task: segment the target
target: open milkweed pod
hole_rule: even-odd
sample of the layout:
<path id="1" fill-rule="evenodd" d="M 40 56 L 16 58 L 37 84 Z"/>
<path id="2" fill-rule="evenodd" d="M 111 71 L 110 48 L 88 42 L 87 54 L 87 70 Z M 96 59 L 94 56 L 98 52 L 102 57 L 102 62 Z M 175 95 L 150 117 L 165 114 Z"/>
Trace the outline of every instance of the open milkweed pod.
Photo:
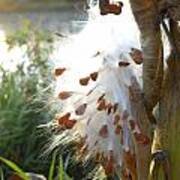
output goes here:
<path id="1" fill-rule="evenodd" d="M 136 64 L 142 64 L 143 62 L 143 54 L 141 50 L 135 48 L 131 48 L 131 52 L 129 53 L 131 57 Z"/>
<path id="2" fill-rule="evenodd" d="M 96 81 L 98 77 L 98 72 L 95 72 L 90 74 L 90 78 L 94 81 Z"/>
<path id="3" fill-rule="evenodd" d="M 57 76 L 61 76 L 66 70 L 66 68 L 56 68 L 54 71 L 54 75 Z"/>
<path id="4" fill-rule="evenodd" d="M 58 99 L 65 100 L 72 96 L 72 92 L 67 91 L 64 91 L 60 92 L 58 96 L 60 98 Z"/>
<path id="5" fill-rule="evenodd" d="M 76 115 L 78 115 L 79 116 L 84 114 L 86 110 L 87 106 L 87 104 L 85 103 L 81 105 L 75 110 Z"/>
<path id="6" fill-rule="evenodd" d="M 79 80 L 79 83 L 83 86 L 89 85 L 88 84 L 90 79 L 89 75 L 88 77 L 82 78 Z"/>

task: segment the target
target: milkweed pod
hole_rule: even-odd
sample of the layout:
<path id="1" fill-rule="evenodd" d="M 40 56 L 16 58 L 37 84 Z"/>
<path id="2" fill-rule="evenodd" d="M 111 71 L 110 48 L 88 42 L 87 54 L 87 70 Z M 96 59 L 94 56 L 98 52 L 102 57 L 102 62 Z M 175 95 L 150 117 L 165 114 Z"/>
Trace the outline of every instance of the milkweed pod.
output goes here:
<path id="1" fill-rule="evenodd" d="M 88 77 L 82 78 L 79 80 L 79 83 L 83 86 L 89 85 L 88 84 L 90 79 L 89 75 Z"/>

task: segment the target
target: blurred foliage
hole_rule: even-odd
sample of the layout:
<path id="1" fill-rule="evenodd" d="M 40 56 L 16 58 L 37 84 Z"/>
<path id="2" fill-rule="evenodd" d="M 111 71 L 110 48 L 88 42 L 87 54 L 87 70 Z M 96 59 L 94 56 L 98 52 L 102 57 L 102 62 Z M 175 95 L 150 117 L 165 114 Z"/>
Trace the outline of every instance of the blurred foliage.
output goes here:
<path id="1" fill-rule="evenodd" d="M 45 123 L 52 119 L 50 112 L 47 105 L 48 98 L 43 96 L 45 89 L 50 82 L 49 56 L 53 49 L 53 39 L 49 33 L 37 29 L 31 26 L 30 22 L 26 22 L 22 29 L 8 36 L 7 41 L 10 49 L 15 47 L 26 48 L 24 57 L 28 59 L 27 62 L 20 60 L 16 71 L 12 72 L 8 72 L 1 67 L 0 72 L 1 77 L 0 82 L 0 155 L 13 161 L 21 165 L 24 169 L 28 171 L 42 173 L 47 171 L 49 164 L 48 158 L 42 161 L 40 157 L 43 151 L 43 148 L 49 138 L 49 133 L 37 128 L 39 124 Z M 45 94 L 48 94 L 51 90 L 47 89 Z"/>

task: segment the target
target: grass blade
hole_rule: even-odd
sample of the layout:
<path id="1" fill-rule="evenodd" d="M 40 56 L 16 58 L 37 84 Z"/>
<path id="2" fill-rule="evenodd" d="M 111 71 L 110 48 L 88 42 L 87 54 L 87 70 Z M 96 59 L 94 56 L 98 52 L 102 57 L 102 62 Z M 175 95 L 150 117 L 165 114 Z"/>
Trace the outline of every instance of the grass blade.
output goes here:
<path id="1" fill-rule="evenodd" d="M 63 162 L 62 158 L 60 158 L 58 170 L 58 180 L 63 180 L 64 174 Z"/>
<path id="2" fill-rule="evenodd" d="M 4 174 L 2 168 L 0 168 L 0 180 L 4 180 Z"/>
<path id="3" fill-rule="evenodd" d="M 55 167 L 56 155 L 57 154 L 56 151 L 53 153 L 53 155 L 50 167 L 49 171 L 48 180 L 53 180 L 54 171 Z"/>
<path id="4" fill-rule="evenodd" d="M 1 161 L 5 164 L 10 168 L 16 172 L 18 176 L 19 176 L 24 180 L 30 180 L 30 179 L 26 173 L 19 167 L 14 163 L 13 162 L 2 157 L 0 157 L 0 161 Z"/>

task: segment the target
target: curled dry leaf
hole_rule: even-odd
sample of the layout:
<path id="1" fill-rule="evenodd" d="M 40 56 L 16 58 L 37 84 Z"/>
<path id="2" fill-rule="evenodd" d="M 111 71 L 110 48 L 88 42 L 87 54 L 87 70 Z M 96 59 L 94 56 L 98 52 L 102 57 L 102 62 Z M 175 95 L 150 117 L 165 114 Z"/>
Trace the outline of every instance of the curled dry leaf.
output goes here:
<path id="1" fill-rule="evenodd" d="M 107 106 L 106 108 L 106 103 L 105 99 L 101 99 L 103 100 L 99 101 L 99 103 L 97 107 L 98 112 L 99 111 L 106 110 Z"/>
<path id="2" fill-rule="evenodd" d="M 98 72 L 95 72 L 90 74 L 90 78 L 94 81 L 96 81 L 98 77 Z"/>
<path id="3" fill-rule="evenodd" d="M 89 85 L 88 84 L 90 79 L 89 75 L 88 77 L 82 78 L 79 80 L 79 83 L 83 86 Z"/>
<path id="4" fill-rule="evenodd" d="M 66 68 L 56 68 L 54 72 L 55 76 L 61 76 L 66 70 Z"/>
<path id="5" fill-rule="evenodd" d="M 136 64 L 142 64 L 143 62 L 143 54 L 141 50 L 135 48 L 131 48 L 131 52 L 129 53 L 131 57 L 134 61 Z"/>
<path id="6" fill-rule="evenodd" d="M 126 67 L 130 65 L 130 63 L 125 61 L 121 61 L 118 63 L 119 67 Z"/>
<path id="7" fill-rule="evenodd" d="M 87 104 L 85 103 L 81 105 L 75 110 L 76 115 L 78 115 L 79 116 L 84 114 L 86 110 L 87 106 Z"/>
<path id="8" fill-rule="evenodd" d="M 72 92 L 65 91 L 61 91 L 63 92 L 60 92 L 58 96 L 60 98 L 58 99 L 65 100 L 72 96 Z"/>
<path id="9" fill-rule="evenodd" d="M 107 125 L 103 125 L 100 130 L 99 132 L 99 136 L 101 136 L 103 138 L 107 138 L 108 136 L 108 129 Z"/>

